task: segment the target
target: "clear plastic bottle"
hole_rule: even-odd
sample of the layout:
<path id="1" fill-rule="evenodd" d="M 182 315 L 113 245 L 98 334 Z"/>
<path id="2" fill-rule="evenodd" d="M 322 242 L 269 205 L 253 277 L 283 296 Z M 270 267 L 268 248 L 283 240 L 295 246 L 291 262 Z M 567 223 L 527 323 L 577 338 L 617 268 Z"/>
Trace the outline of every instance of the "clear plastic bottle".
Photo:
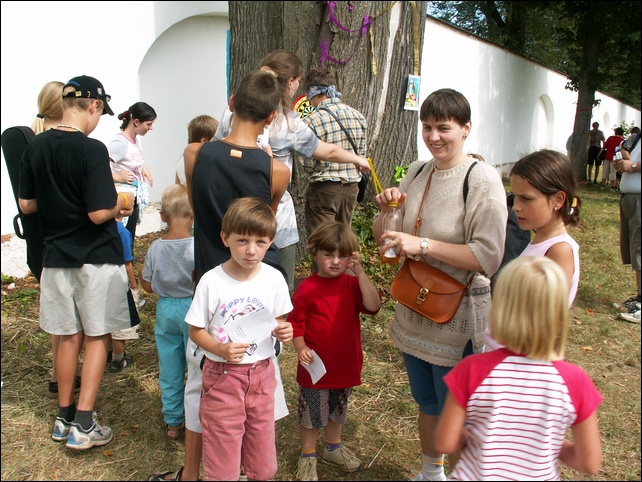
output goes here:
<path id="1" fill-rule="evenodd" d="M 613 160 L 617 161 L 622 160 L 621 147 L 622 146 L 617 146 L 615 149 Z"/>
<path id="2" fill-rule="evenodd" d="M 397 203 L 392 201 L 389 205 L 389 210 L 383 215 L 382 222 L 382 227 L 383 231 L 401 231 L 401 215 L 397 207 Z M 391 245 L 384 253 L 381 257 L 381 262 L 388 264 L 399 264 L 400 258 L 396 251 L 396 246 Z M 384 244 L 390 244 L 387 239 Z"/>

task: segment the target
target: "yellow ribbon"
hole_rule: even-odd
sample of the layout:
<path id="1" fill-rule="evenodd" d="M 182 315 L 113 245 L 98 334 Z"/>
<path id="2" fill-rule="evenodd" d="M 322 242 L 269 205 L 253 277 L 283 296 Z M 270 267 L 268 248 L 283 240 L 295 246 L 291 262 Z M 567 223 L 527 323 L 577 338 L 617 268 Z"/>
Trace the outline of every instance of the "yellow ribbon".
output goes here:
<path id="1" fill-rule="evenodd" d="M 376 194 L 380 194 L 383 190 L 383 188 L 376 173 L 372 159 L 369 157 L 367 158 L 370 168 L 371 174 L 373 179 L 373 183 L 375 190 Z"/>
<path id="2" fill-rule="evenodd" d="M 413 67 L 414 75 L 419 75 L 419 62 L 420 64 L 419 55 L 419 32 L 418 15 L 416 3 L 415 1 L 410 1 L 413 11 L 413 17 L 414 23 L 413 27 L 414 39 L 414 63 Z"/>

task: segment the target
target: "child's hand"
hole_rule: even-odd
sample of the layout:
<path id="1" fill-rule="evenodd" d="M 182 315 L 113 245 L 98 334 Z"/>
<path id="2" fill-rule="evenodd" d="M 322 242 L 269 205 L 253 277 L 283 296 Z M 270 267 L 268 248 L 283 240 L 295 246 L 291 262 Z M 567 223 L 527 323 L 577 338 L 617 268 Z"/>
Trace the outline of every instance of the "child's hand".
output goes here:
<path id="1" fill-rule="evenodd" d="M 124 197 L 126 206 L 119 210 L 120 215 L 124 216 L 128 216 L 133 213 L 135 198 L 133 192 L 125 191 L 127 192 L 122 192 L 118 191 L 118 197 Z"/>
<path id="2" fill-rule="evenodd" d="M 304 365 L 309 365 L 312 363 L 314 358 L 311 352 L 311 349 L 306 345 L 301 349 L 297 352 L 298 358 L 300 362 Z"/>
<path id="3" fill-rule="evenodd" d="M 230 363 L 238 363 L 242 361 L 245 355 L 245 351 L 250 345 L 245 343 L 240 343 L 228 342 L 220 345 L 220 349 L 218 355 L 226 360 Z"/>
<path id="4" fill-rule="evenodd" d="M 293 337 L 293 328 L 290 322 L 284 321 L 279 323 L 278 327 L 273 330 L 272 335 L 276 337 L 280 342 L 285 343 L 291 341 Z"/>
<path id="5" fill-rule="evenodd" d="M 361 264 L 361 260 L 359 252 L 355 251 L 351 255 L 349 259 L 348 268 L 357 276 L 364 272 Z"/>

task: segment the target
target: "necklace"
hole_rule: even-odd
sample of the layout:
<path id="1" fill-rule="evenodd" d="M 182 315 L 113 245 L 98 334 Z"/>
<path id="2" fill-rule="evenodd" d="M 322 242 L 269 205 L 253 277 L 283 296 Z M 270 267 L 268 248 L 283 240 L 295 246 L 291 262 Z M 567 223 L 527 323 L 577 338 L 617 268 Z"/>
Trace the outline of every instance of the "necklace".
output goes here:
<path id="1" fill-rule="evenodd" d="M 79 132 L 82 132 L 82 130 L 74 126 L 63 124 L 59 124 L 55 127 L 61 127 L 75 130 Z"/>

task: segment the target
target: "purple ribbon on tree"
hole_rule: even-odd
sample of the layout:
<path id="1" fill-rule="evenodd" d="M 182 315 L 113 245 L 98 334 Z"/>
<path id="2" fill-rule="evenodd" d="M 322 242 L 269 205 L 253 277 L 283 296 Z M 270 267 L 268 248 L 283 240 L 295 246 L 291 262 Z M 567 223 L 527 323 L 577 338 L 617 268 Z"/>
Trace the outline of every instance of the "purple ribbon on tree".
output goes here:
<path id="1" fill-rule="evenodd" d="M 330 39 L 329 34 L 326 39 L 320 41 L 321 58 L 320 63 L 322 67 L 327 59 L 338 64 L 345 64 L 349 62 L 356 52 L 360 42 L 366 34 L 373 21 L 372 17 L 368 15 L 365 15 L 360 29 L 351 30 L 343 26 L 337 19 L 334 13 L 334 9 L 336 6 L 336 1 L 328 1 L 329 12 L 328 21 L 336 26 L 341 30 L 348 33 L 353 33 L 360 32 L 360 37 L 354 50 L 350 56 L 345 60 L 341 61 L 329 55 Z M 350 3 L 349 8 L 351 12 L 354 8 Z"/>

